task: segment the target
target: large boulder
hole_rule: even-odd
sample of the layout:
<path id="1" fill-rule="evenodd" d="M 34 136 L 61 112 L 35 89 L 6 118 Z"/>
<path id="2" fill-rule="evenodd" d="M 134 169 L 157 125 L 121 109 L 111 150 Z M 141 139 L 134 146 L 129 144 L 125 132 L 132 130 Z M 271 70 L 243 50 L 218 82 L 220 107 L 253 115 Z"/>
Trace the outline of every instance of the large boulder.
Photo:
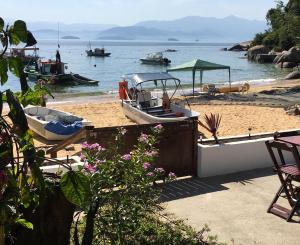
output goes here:
<path id="1" fill-rule="evenodd" d="M 292 72 L 285 77 L 284 79 L 288 80 L 295 79 L 300 79 L 300 71 L 294 71 Z"/>
<path id="2" fill-rule="evenodd" d="M 282 67 L 280 68 L 292 68 L 297 67 L 298 64 L 294 62 L 285 62 L 277 64 Z"/>
<path id="3" fill-rule="evenodd" d="M 300 49 L 295 47 L 292 47 L 290 50 L 286 51 L 284 51 L 280 54 L 274 59 L 274 63 L 280 63 L 287 62 L 300 63 Z"/>
<path id="4" fill-rule="evenodd" d="M 268 54 L 270 51 L 271 50 L 267 47 L 263 45 L 258 45 L 256 46 L 255 46 L 249 49 L 247 53 L 248 60 L 252 60 L 253 61 L 255 60 L 257 55 L 262 54 Z"/>
<path id="5" fill-rule="evenodd" d="M 239 44 L 237 44 L 235 45 L 230 48 L 228 48 L 228 51 L 234 51 L 238 52 L 242 51 L 246 51 L 246 48 Z"/>
<path id="6" fill-rule="evenodd" d="M 259 63 L 272 63 L 274 59 L 277 56 L 273 54 L 257 54 L 255 57 L 255 61 Z"/>
<path id="7" fill-rule="evenodd" d="M 226 49 L 229 51 L 238 51 L 236 52 L 243 51 L 247 51 L 249 49 L 252 42 L 253 41 L 246 41 L 244 42 L 243 42 L 236 44 L 230 48 Z"/>

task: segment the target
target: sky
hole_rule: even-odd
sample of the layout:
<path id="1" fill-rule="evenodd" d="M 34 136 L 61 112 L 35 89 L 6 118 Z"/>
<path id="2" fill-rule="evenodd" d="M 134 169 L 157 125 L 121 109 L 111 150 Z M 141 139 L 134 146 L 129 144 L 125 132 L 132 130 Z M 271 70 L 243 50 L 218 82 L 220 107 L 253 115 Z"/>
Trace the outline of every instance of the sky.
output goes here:
<path id="1" fill-rule="evenodd" d="M 187 16 L 193 16 L 214 17 L 221 18 L 229 15 L 233 15 L 249 19 L 264 20 L 267 10 L 276 5 L 274 0 L 45 0 L 0 0 L 1 9 L 0 16 L 5 18 L 14 19 L 21 19 L 27 21 L 36 21 L 59 22 L 69 24 L 76 23 L 111 24 L 122 25 L 120 26 L 132 25 L 138 22 L 148 20 L 172 20 Z"/>

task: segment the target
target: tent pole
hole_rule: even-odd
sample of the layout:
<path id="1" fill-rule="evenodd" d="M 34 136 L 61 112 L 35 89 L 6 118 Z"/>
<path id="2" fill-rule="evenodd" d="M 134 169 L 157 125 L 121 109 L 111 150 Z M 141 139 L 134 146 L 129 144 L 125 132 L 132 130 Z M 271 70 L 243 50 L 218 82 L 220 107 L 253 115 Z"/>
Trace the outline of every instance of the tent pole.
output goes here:
<path id="1" fill-rule="evenodd" d="M 229 81 L 230 91 L 231 93 L 231 69 L 229 67 Z"/>
<path id="2" fill-rule="evenodd" d="M 193 97 L 195 93 L 195 70 L 193 70 Z"/>
<path id="3" fill-rule="evenodd" d="M 200 70 L 200 83 L 201 93 L 203 90 L 203 70 Z"/>

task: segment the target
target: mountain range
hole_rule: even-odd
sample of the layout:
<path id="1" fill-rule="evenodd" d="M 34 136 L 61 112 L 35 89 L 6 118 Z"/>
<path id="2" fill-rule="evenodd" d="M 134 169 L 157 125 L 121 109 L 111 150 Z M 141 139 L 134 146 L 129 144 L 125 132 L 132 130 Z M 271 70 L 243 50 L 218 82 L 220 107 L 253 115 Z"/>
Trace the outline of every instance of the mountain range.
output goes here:
<path id="1" fill-rule="evenodd" d="M 131 26 L 118 26 L 106 24 L 87 24 L 83 23 L 75 24 L 59 24 L 59 36 L 75 36 L 85 40 L 102 39 L 109 40 L 167 40 L 170 38 L 175 38 L 181 41 L 195 41 L 196 39 L 202 42 L 238 42 L 242 40 L 248 40 L 253 38 L 256 33 L 264 31 L 267 27 L 265 21 L 255 20 L 250 20 L 234 16 L 230 16 L 223 18 L 191 16 L 180 18 L 180 19 L 165 21 L 158 21 L 154 20 L 141 22 Z M 38 39 L 56 39 L 58 35 L 58 23 L 38 22 L 30 23 L 29 21 L 28 27 Z"/>

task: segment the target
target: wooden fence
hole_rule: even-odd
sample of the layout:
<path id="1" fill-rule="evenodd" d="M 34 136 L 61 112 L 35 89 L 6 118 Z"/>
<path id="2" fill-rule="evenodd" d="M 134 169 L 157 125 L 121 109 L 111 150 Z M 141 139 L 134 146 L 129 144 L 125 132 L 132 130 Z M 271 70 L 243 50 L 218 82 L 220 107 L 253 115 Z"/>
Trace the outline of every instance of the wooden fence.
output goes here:
<path id="1" fill-rule="evenodd" d="M 161 167 L 168 171 L 174 172 L 178 176 L 197 175 L 197 149 L 198 127 L 196 120 L 188 120 L 190 121 L 172 122 L 163 124 L 164 129 L 157 148 L 159 149 L 159 155 L 156 163 L 158 167 Z M 127 131 L 124 137 L 124 143 L 120 150 L 122 154 L 128 153 L 132 150 L 134 145 L 137 144 L 137 140 L 142 132 L 147 134 L 155 125 L 147 124 L 142 125 L 137 125 L 123 126 Z M 104 147 L 111 143 L 117 132 L 118 127 L 110 127 L 106 128 L 90 128 L 86 130 L 86 139 L 88 143 L 98 143 Z"/>

